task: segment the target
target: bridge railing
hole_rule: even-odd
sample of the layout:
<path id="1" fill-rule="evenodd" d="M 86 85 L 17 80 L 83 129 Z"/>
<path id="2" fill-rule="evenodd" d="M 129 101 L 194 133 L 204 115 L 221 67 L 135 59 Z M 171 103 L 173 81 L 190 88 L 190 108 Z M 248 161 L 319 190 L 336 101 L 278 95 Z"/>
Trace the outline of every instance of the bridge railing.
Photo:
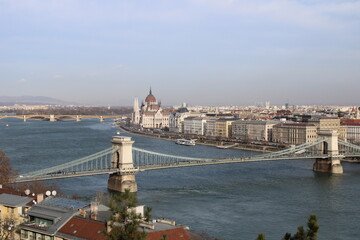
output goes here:
<path id="1" fill-rule="evenodd" d="M 287 148 L 287 149 L 271 153 L 263 154 L 255 156 L 258 158 L 269 158 L 282 156 L 292 154 L 300 155 L 306 152 L 312 152 L 315 154 L 319 154 L 319 150 L 315 148 L 315 146 L 320 144 L 325 141 L 325 138 L 321 137 L 323 138 L 318 138 L 312 141 L 308 142 L 292 147 Z"/>
<path id="2" fill-rule="evenodd" d="M 188 162 L 194 163 L 198 163 L 203 162 L 212 161 L 213 159 L 200 158 L 188 157 L 179 156 L 167 154 L 159 153 L 151 151 L 133 147 L 133 156 L 134 166 L 139 167 L 141 170 L 141 167 L 150 166 L 170 165 L 175 164 L 180 164 Z"/>
<path id="3" fill-rule="evenodd" d="M 76 171 L 94 169 L 106 169 L 111 167 L 111 155 L 115 149 L 109 148 L 93 154 L 73 161 L 44 169 L 24 174 L 19 176 L 19 178 L 31 178 L 36 176 L 40 176 L 50 174 L 55 174 L 68 171 Z"/>

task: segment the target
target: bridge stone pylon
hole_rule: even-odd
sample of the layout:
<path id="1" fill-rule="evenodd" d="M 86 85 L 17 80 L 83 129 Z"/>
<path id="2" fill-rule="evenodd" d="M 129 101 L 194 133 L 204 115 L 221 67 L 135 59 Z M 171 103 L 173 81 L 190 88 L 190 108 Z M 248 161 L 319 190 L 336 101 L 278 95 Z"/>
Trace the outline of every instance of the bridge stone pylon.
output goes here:
<path id="1" fill-rule="evenodd" d="M 137 185 L 135 177 L 135 174 L 138 170 L 134 168 L 133 162 L 132 149 L 132 144 L 135 142 L 131 140 L 131 137 L 115 136 L 111 140 L 114 151 L 112 155 L 111 164 L 111 168 L 117 168 L 118 172 L 114 173 L 109 176 L 108 183 L 108 189 L 121 192 L 125 192 L 125 189 L 129 189 L 131 193 L 132 192 L 137 192 Z"/>
<path id="2" fill-rule="evenodd" d="M 344 157 L 339 154 L 339 146 L 338 139 L 339 133 L 335 130 L 320 130 L 318 133 L 319 137 L 324 137 L 325 140 L 320 147 L 320 149 L 321 153 L 327 155 L 327 157 L 321 158 L 317 158 L 313 166 L 313 170 L 315 171 L 322 172 L 328 172 L 337 174 L 341 174 L 343 173 L 343 169 L 340 161 L 342 157 Z"/>
<path id="3" fill-rule="evenodd" d="M 49 121 L 52 122 L 56 122 L 56 119 L 54 114 L 51 114 L 49 117 Z"/>

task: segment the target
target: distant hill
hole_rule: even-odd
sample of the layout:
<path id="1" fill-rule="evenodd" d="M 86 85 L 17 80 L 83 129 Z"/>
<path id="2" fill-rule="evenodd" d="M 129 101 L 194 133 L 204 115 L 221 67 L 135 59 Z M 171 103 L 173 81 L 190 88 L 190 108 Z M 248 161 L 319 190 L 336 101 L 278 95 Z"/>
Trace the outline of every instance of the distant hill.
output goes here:
<path id="1" fill-rule="evenodd" d="M 75 104 L 73 103 L 72 103 L 53 98 L 49 97 L 37 96 L 0 96 L 0 105 L 10 106 L 16 104 L 36 105 L 62 105 Z"/>

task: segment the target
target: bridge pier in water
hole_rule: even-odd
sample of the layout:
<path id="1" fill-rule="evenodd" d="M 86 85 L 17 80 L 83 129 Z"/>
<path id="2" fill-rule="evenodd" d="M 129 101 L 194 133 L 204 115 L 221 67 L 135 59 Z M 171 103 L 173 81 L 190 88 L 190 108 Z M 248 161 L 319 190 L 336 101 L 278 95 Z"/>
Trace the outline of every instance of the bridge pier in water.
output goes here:
<path id="1" fill-rule="evenodd" d="M 317 158 L 313 166 L 313 170 L 319 172 L 327 172 L 337 174 L 342 174 L 343 172 L 343 168 L 340 161 L 342 156 L 341 157 L 339 153 L 338 142 L 338 132 L 335 130 L 320 130 L 318 134 L 319 134 L 319 137 L 325 137 L 326 140 L 323 142 L 320 148 L 323 154 L 327 154 L 329 156 L 325 158 Z"/>
<path id="2" fill-rule="evenodd" d="M 132 192 L 137 192 L 137 185 L 135 175 L 137 171 L 133 165 L 132 148 L 132 144 L 135 142 L 131 140 L 131 137 L 115 136 L 111 140 L 114 150 L 116 151 L 112 154 L 112 158 L 111 162 L 112 168 L 116 168 L 120 170 L 119 171 L 110 175 L 108 181 L 108 189 L 115 191 L 121 192 L 125 192 L 126 189 L 128 189 Z"/>
<path id="3" fill-rule="evenodd" d="M 56 120 L 55 115 L 50 115 L 49 120 L 51 122 L 55 122 Z"/>

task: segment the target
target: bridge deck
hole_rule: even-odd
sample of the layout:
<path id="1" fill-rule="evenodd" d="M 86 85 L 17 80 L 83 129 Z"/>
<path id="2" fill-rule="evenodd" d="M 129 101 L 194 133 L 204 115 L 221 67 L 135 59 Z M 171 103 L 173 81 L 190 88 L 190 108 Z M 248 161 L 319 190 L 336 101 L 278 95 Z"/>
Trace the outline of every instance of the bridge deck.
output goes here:
<path id="1" fill-rule="evenodd" d="M 50 174 L 42 176 L 27 177 L 23 177 L 20 175 L 15 181 L 15 183 L 19 183 L 32 181 L 36 181 L 49 180 L 56 179 L 71 178 L 76 177 L 89 176 L 106 174 L 110 174 L 120 171 L 117 169 L 108 169 L 104 170 L 87 171 L 79 172 L 72 171 L 56 174 Z"/>

